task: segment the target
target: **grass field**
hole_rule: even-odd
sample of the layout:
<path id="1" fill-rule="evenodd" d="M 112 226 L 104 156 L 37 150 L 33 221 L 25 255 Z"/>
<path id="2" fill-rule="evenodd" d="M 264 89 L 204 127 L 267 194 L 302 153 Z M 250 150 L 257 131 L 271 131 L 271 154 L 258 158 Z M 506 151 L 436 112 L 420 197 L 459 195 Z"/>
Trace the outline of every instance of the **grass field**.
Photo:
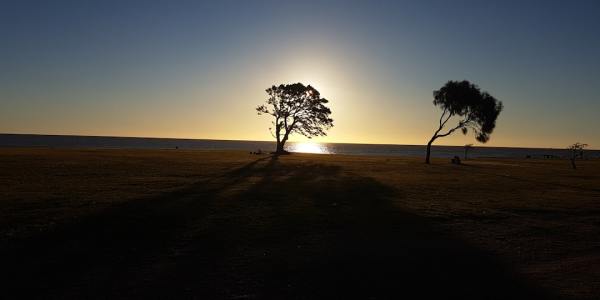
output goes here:
<path id="1" fill-rule="evenodd" d="M 425 165 L 420 158 L 293 154 L 277 157 L 236 152 L 164 150 L 98 150 L 0 149 L 0 262 L 4 295 L 50 298 L 167 298 L 242 299 L 328 298 L 395 299 L 402 297 L 484 299 L 546 298 L 593 299 L 600 295 L 600 160 L 581 161 L 575 171 L 566 160 L 473 159 L 454 166 L 445 159 L 434 159 L 432 165 Z"/>

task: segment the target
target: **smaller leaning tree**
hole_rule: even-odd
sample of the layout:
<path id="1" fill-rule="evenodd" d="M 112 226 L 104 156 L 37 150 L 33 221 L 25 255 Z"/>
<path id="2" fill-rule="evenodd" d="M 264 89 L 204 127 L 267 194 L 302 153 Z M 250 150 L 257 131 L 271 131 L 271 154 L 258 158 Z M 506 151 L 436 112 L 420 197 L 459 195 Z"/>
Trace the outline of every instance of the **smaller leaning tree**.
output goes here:
<path id="1" fill-rule="evenodd" d="M 324 105 L 329 102 L 326 98 L 321 98 L 320 94 L 316 89 L 309 85 L 305 86 L 301 83 L 282 85 L 277 86 L 274 85 L 266 90 L 268 97 L 266 104 L 261 105 L 256 108 L 259 115 L 266 114 L 270 115 L 274 117 L 274 121 L 272 121 L 274 128 L 269 128 L 277 143 L 275 153 L 280 154 L 285 153 L 284 147 L 291 133 L 297 133 L 310 138 L 314 136 L 325 136 L 327 129 L 333 127 L 333 120 L 330 118 L 331 110 Z"/>
<path id="2" fill-rule="evenodd" d="M 434 99 L 433 104 L 440 107 L 443 111 L 439 121 L 439 126 L 427 144 L 426 163 L 430 163 L 431 144 L 438 138 L 445 137 L 460 129 L 464 135 L 470 130 L 474 132 L 477 141 L 484 143 L 488 141 L 495 127 L 497 118 L 503 107 L 502 103 L 486 92 L 481 92 L 479 88 L 465 79 L 464 81 L 449 81 L 439 90 L 433 92 Z M 446 132 L 442 133 L 442 131 L 450 119 L 455 116 L 460 117 L 457 125 Z"/>
<path id="3" fill-rule="evenodd" d="M 575 160 L 579 158 L 582 159 L 584 158 L 584 149 L 589 145 L 587 144 L 581 143 L 577 142 L 577 143 L 571 145 L 566 149 L 570 150 L 571 154 L 571 159 L 570 157 L 572 168 L 577 169 Z"/>

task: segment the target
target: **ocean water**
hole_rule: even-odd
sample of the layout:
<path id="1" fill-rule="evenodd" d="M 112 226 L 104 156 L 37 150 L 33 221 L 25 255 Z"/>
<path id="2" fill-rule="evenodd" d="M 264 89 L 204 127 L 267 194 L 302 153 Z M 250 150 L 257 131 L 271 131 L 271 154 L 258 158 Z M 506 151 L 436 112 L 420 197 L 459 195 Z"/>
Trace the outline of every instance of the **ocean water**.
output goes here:
<path id="1" fill-rule="evenodd" d="M 263 151 L 273 151 L 275 147 L 275 142 L 255 141 L 185 139 L 151 138 L 82 136 L 59 135 L 0 134 L 0 147 L 39 147 L 62 148 L 115 148 L 138 149 L 180 149 L 256 151 L 259 149 Z M 424 157 L 426 147 L 422 145 L 392 145 L 370 144 L 320 143 L 290 143 L 285 146 L 287 150 L 293 152 L 299 152 L 329 154 L 397 156 Z M 565 149 L 490 147 L 475 147 L 469 151 L 469 157 L 526 158 L 524 157 L 541 158 L 548 155 L 559 158 L 566 158 L 571 154 Z M 464 157 L 464 150 L 462 146 L 434 146 L 432 148 L 432 157 L 448 158 L 455 156 Z M 588 150 L 585 155 L 589 158 L 600 158 L 600 150 Z"/>

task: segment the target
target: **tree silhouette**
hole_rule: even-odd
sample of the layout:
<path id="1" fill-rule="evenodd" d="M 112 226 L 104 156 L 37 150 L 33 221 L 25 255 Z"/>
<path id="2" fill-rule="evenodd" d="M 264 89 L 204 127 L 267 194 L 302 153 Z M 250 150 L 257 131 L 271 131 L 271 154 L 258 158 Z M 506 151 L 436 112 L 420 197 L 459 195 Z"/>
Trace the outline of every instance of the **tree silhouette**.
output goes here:
<path id="1" fill-rule="evenodd" d="M 465 79 L 464 81 L 449 81 L 439 90 L 433 92 L 434 99 L 433 104 L 440 107 L 443 111 L 439 121 L 439 126 L 428 143 L 427 145 L 426 164 L 430 163 L 431 144 L 438 138 L 447 136 L 459 129 L 466 135 L 470 128 L 474 133 L 477 141 L 484 143 L 487 142 L 495 127 L 496 120 L 503 107 L 502 103 L 486 92 L 481 92 L 479 88 Z M 456 126 L 441 134 L 441 132 L 450 119 L 455 116 L 461 118 Z"/>
<path id="2" fill-rule="evenodd" d="M 584 150 L 588 145 L 589 144 L 580 143 L 578 142 L 571 145 L 567 148 L 571 153 L 571 159 L 570 157 L 572 168 L 576 170 L 576 164 L 575 162 L 577 158 L 579 158 L 583 159 L 584 157 Z"/>
<path id="3" fill-rule="evenodd" d="M 266 114 L 273 116 L 275 119 L 272 123 L 275 129 L 269 128 L 273 136 L 277 142 L 275 153 L 280 154 L 285 153 L 284 146 L 288 139 L 290 134 L 294 133 L 298 133 L 309 138 L 316 136 L 326 136 L 325 131 L 333 126 L 333 120 L 330 118 L 331 110 L 324 105 L 328 103 L 327 99 L 321 98 L 320 94 L 316 89 L 309 85 L 305 87 L 302 83 L 282 85 L 277 86 L 274 85 L 266 90 L 269 97 L 265 104 L 258 106 L 256 109 L 259 115 Z"/>

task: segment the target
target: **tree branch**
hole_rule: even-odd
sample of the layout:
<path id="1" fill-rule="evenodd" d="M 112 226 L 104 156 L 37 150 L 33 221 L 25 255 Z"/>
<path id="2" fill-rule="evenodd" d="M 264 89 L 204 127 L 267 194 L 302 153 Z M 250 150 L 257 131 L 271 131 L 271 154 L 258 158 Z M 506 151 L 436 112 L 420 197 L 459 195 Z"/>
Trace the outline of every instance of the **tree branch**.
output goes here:
<path id="1" fill-rule="evenodd" d="M 453 128 L 446 133 L 444 134 L 436 134 L 436 138 L 443 137 L 447 136 L 451 134 L 456 130 L 464 126 L 461 124 L 459 124 L 459 125 Z"/>
<path id="2" fill-rule="evenodd" d="M 445 108 L 441 116 L 440 117 L 439 123 L 439 127 L 435 132 L 431 139 L 431 142 L 439 137 L 438 134 L 443 128 L 448 121 L 452 116 L 452 113 L 449 113 L 446 119 L 444 121 L 444 117 L 448 111 L 446 108 Z"/>
<path id="3" fill-rule="evenodd" d="M 444 127 L 445 125 L 453 115 L 451 112 L 441 125 L 441 127 Z"/>
<path id="4" fill-rule="evenodd" d="M 442 120 L 445 115 L 447 111 L 447 109 L 444 109 L 444 110 L 441 116 L 440 115 L 439 126 L 441 129 L 447 120 L 443 123 Z"/>
<path id="5" fill-rule="evenodd" d="M 471 121 L 469 117 L 466 119 L 458 122 L 460 123 L 455 127 L 449 130 L 447 133 L 443 134 L 439 134 L 439 136 L 436 132 L 436 138 L 439 137 L 443 137 L 447 136 L 451 134 L 456 130 L 466 126 L 468 126 L 469 122 Z"/>

